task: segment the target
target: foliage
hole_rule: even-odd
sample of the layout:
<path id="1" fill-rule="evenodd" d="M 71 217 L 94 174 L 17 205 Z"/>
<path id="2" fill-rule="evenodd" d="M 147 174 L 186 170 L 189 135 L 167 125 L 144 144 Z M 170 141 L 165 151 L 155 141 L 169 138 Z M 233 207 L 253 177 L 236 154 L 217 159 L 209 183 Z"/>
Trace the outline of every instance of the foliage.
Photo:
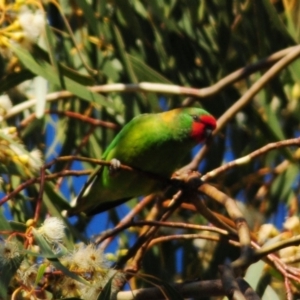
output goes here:
<path id="1" fill-rule="evenodd" d="M 1 187 L 3 192 L 1 201 L 0 230 L 3 240 L 0 245 L 0 297 L 49 297 L 88 297 L 77 286 L 92 284 L 98 271 L 71 266 L 69 258 L 81 249 L 92 249 L 105 264 L 105 277 L 97 291 L 100 299 L 109 299 L 128 279 L 132 288 L 157 287 L 154 298 L 167 297 L 174 299 L 199 295 L 199 288 L 206 297 L 244 292 L 241 283 L 232 273 L 240 268 L 251 265 L 244 278 L 260 296 L 271 294 L 279 299 L 299 297 L 299 223 L 298 212 L 299 170 L 300 78 L 299 18 L 300 6 L 299 1 L 164 0 L 99 1 L 95 0 L 53 1 L 1 1 L 0 70 L 0 113 L 1 117 L 0 146 Z M 203 175 L 204 184 L 197 188 L 201 196 L 199 203 L 185 193 L 168 201 L 154 203 L 154 197 L 144 197 L 137 207 L 137 198 L 92 220 L 80 216 L 68 219 L 61 213 L 78 194 L 87 176 L 100 162 L 101 154 L 120 128 L 138 114 L 174 108 L 184 105 L 202 106 L 218 118 L 218 126 L 210 145 L 195 150 L 186 169 L 198 169 Z M 59 240 L 46 239 L 43 231 L 48 215 L 58 218 L 65 224 L 55 231 Z M 146 299 L 151 290 L 134 291 L 135 299 Z M 108 266 L 103 251 L 122 273 Z M 206 279 L 217 288 L 212 291 L 202 286 Z M 96 223 L 96 238 L 86 233 Z M 189 186 L 192 177 L 177 178 Z M 68 293 L 64 283 L 76 289 L 76 293 Z M 254 251 L 247 252 L 250 234 Z M 116 242 L 113 248 L 110 243 L 112 236 Z M 126 292 L 119 292 L 118 297 L 127 296 Z M 193 284 L 189 280 L 197 281 L 197 290 Z M 237 207 L 232 198 L 240 200 Z M 91 241 L 101 245 L 96 249 Z M 112 231 L 121 222 L 122 227 Z M 128 210 L 132 213 L 123 219 Z M 207 219 L 214 225 L 207 226 Z M 173 283 L 183 281 L 182 286 Z M 231 278 L 226 284 L 224 277 Z"/>

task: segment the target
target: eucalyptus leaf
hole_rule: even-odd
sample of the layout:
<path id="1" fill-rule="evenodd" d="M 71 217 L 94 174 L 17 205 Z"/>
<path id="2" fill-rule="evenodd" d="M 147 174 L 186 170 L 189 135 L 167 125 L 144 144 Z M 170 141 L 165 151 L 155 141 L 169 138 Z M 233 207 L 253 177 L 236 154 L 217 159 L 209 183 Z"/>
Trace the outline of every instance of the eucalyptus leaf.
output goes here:
<path id="1" fill-rule="evenodd" d="M 112 281 L 114 277 L 111 277 L 108 281 L 99 295 L 97 299 L 98 300 L 110 300 L 111 298 L 111 291 Z"/>
<path id="2" fill-rule="evenodd" d="M 47 63 L 46 61 L 42 60 L 38 60 L 37 58 L 33 57 L 31 53 L 25 49 L 21 49 L 20 47 L 13 47 L 13 50 L 18 57 L 25 66 L 34 73 L 43 77 L 48 80 L 57 87 L 61 87 L 59 74 L 56 74 L 52 66 Z M 94 93 L 90 91 L 84 86 L 68 78 L 63 77 L 64 84 L 66 89 L 73 93 L 77 96 L 87 101 L 91 102 L 95 102 L 102 106 L 107 107 L 113 108 L 113 105 L 107 101 L 106 101 L 104 97 L 98 94 Z"/>
<path id="3" fill-rule="evenodd" d="M 37 230 L 33 229 L 33 232 L 34 238 L 36 242 L 39 246 L 41 251 L 41 256 L 42 256 L 48 259 L 55 268 L 61 271 L 65 275 L 71 278 L 84 284 L 89 285 L 89 282 L 83 279 L 83 278 L 72 272 L 63 265 L 60 262 L 57 258 L 60 255 L 55 255 L 55 254 L 44 237 L 39 234 Z"/>

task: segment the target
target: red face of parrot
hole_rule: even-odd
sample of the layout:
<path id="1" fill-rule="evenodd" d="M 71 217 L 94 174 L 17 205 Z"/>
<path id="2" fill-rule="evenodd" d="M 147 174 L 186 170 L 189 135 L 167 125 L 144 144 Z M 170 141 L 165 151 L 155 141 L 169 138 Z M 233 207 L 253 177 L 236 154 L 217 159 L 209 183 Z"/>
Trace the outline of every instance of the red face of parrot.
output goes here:
<path id="1" fill-rule="evenodd" d="M 200 143 L 201 142 L 208 138 L 216 127 L 216 120 L 213 116 L 209 115 L 204 115 L 200 116 L 192 116 L 193 118 L 192 128 L 191 137 Z"/>

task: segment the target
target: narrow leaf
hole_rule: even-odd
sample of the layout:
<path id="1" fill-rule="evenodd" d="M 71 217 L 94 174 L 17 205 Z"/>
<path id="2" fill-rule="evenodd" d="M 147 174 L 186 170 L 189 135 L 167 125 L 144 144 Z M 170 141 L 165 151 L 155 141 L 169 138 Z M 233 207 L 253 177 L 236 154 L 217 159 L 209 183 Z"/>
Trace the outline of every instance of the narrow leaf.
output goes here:
<path id="1" fill-rule="evenodd" d="M 136 57 L 128 54 L 128 58 L 132 66 L 134 71 L 137 75 L 139 79 L 139 81 L 146 81 L 158 83 L 172 84 L 172 82 L 147 65 L 142 61 Z"/>
<path id="2" fill-rule="evenodd" d="M 37 230 L 34 229 L 33 232 L 36 243 L 39 245 L 41 252 L 42 256 L 46 257 L 51 263 L 55 268 L 61 271 L 67 276 L 71 277 L 71 278 L 80 282 L 84 284 L 89 285 L 89 283 L 81 277 L 72 272 L 63 265 L 60 262 L 57 258 L 54 258 L 55 255 L 47 242 L 44 238 L 44 237 L 39 234 Z"/>
<path id="3" fill-rule="evenodd" d="M 27 70 L 23 70 L 19 72 L 14 72 L 6 75 L 1 78 L 0 81 L 0 92 L 4 92 L 27 80 L 31 79 L 35 76 L 31 71 Z"/>
<path id="4" fill-rule="evenodd" d="M 32 56 L 30 52 L 25 49 L 21 49 L 20 47 L 12 46 L 13 50 L 23 64 L 30 70 L 34 73 L 41 76 L 50 81 L 50 82 L 58 87 L 60 86 L 60 82 L 58 74 L 55 73 L 53 68 L 50 64 L 43 60 L 38 60 Z M 74 81 L 66 77 L 63 77 L 65 85 L 67 90 L 71 92 L 75 95 L 87 101 L 91 102 L 95 102 L 105 107 L 114 108 L 113 104 L 108 102 L 104 97 L 98 94 L 92 92 L 88 90 L 85 86 L 81 85 Z"/>
<path id="5" fill-rule="evenodd" d="M 88 1 L 84 0 L 76 0 L 77 5 L 81 8 L 84 14 L 86 20 L 88 24 L 90 29 L 93 33 L 94 35 L 99 36 L 100 36 L 100 34 L 98 26 L 99 22 L 96 18 L 95 16 L 95 12 L 93 10 L 91 5 L 86 2 Z"/>
<path id="6" fill-rule="evenodd" d="M 9 264 L 7 264 L 1 265 L 0 287 L 0 299 L 8 299 L 7 297 L 9 285 L 11 280 L 15 274 L 19 267 L 23 259 L 23 256 L 19 255 L 10 260 Z"/>
<path id="7" fill-rule="evenodd" d="M 111 277 L 101 292 L 97 299 L 98 300 L 110 300 L 111 298 L 111 291 L 112 281 L 114 277 Z"/>
<path id="8" fill-rule="evenodd" d="M 12 228 L 9 222 L 8 222 L 3 214 L 3 210 L 1 208 L 0 211 L 0 230 L 12 230 Z"/>
<path id="9" fill-rule="evenodd" d="M 35 281 L 35 285 L 37 285 L 42 278 L 46 270 L 47 266 L 47 264 L 41 264 L 38 269 L 37 275 Z"/>

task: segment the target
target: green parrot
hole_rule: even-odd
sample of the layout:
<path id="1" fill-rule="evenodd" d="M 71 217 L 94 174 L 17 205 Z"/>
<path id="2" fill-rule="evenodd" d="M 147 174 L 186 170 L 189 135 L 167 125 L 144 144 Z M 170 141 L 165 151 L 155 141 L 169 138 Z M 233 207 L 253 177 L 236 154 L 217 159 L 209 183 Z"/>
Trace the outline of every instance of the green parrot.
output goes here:
<path id="1" fill-rule="evenodd" d="M 188 107 L 190 108 L 180 108 L 156 114 L 143 114 L 136 117 L 123 127 L 103 154 L 102 159 L 108 161 L 112 162 L 111 167 L 105 167 L 101 166 L 93 173 L 77 199 L 75 205 L 68 212 L 69 216 L 82 212 L 89 216 L 102 212 L 118 205 L 134 197 L 145 195 L 161 190 L 164 186 L 164 182 L 158 178 L 164 178 L 169 179 L 173 173 L 180 165 L 185 157 L 189 154 L 191 149 L 199 143 L 204 141 L 216 127 L 216 119 L 204 109 Z M 137 172 L 117 169 L 118 162 L 124 164 L 142 171 L 157 175 L 158 179 L 153 176 L 147 176 L 141 172 Z"/>

